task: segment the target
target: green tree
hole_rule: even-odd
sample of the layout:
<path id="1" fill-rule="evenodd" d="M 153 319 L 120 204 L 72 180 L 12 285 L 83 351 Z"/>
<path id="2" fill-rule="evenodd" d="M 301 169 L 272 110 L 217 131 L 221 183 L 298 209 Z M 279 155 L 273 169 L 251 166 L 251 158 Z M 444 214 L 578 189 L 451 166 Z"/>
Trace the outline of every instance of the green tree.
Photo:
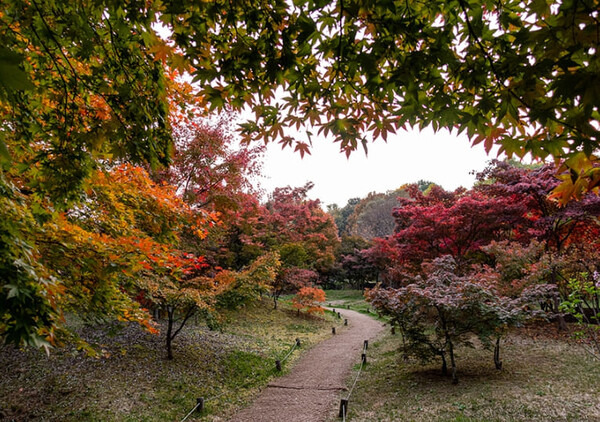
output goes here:
<path id="1" fill-rule="evenodd" d="M 383 238 L 393 234 L 396 225 L 393 215 L 394 208 L 400 206 L 399 197 L 406 198 L 410 195 L 402 189 L 398 189 L 384 193 L 379 193 L 371 192 L 356 205 L 352 213 L 347 220 L 347 230 L 350 235 L 359 236 L 363 237 L 368 240 L 376 238 Z"/>
<path id="2" fill-rule="evenodd" d="M 489 152 L 494 144 L 509 156 L 523 157 L 528 153 L 541 158 L 553 156 L 574 172 L 565 175 L 558 193 L 566 200 L 600 184 L 600 169 L 594 165 L 599 144 L 598 119 L 600 62 L 598 56 L 600 25 L 597 1 L 508 0 L 498 1 L 479 0 L 389 1 L 341 0 L 334 3 L 310 0 L 262 2 L 199 1 L 165 1 L 160 20 L 172 30 L 174 39 L 194 66 L 193 74 L 201 84 L 200 92 L 212 107 L 221 107 L 226 103 L 236 107 L 249 106 L 256 116 L 242 128 L 246 136 L 274 139 L 303 153 L 309 149 L 308 143 L 291 139 L 289 128 L 305 125 L 311 131 L 333 136 L 347 154 L 374 138 L 387 138 L 388 133 L 407 126 L 465 131 L 474 143 L 483 143 Z M 288 95 L 274 95 L 282 87 Z"/>
<path id="3" fill-rule="evenodd" d="M 361 199 L 359 198 L 351 198 L 344 207 L 340 208 L 337 204 L 331 204 L 327 206 L 327 210 L 329 214 L 333 217 L 337 227 L 338 227 L 338 234 L 340 237 L 348 234 L 348 219 L 352 214 L 356 206 L 360 203 Z"/>
<path id="4" fill-rule="evenodd" d="M 53 243 L 63 232 L 53 232 L 47 228 L 64 220 L 57 219 L 59 211 L 67 211 L 72 219 L 87 206 L 74 209 L 84 201 L 96 170 L 125 162 L 145 163 L 155 167 L 168 163 L 172 141 L 169 121 L 168 86 L 164 61 L 156 59 L 163 43 L 153 29 L 154 13 L 130 3 L 33 1 L 0 1 L 0 171 L 0 238 L 0 339 L 17 344 L 46 345 L 52 343 L 62 319 L 60 304 L 82 296 L 70 291 L 63 283 L 92 260 L 101 265 L 97 252 L 108 253 L 109 246 L 78 255 L 73 252 L 75 244 Z M 62 268 L 51 267 L 44 247 L 63 259 L 72 254 L 77 262 L 69 262 Z M 101 272 L 87 271 L 79 275 L 79 292 L 95 292 L 81 280 L 102 276 Z M 104 279 L 104 293 L 114 292 L 112 299 L 125 295 Z M 111 308 L 112 300 L 104 300 L 98 295 L 95 302 L 105 309 Z M 80 246 L 93 243 L 93 239 L 84 239 Z"/>

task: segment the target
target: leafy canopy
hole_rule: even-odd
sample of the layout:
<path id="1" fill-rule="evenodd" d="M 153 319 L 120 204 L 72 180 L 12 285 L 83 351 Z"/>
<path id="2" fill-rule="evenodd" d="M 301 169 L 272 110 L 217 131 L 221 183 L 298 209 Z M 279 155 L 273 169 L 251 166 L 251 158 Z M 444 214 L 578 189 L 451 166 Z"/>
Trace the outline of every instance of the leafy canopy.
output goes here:
<path id="1" fill-rule="evenodd" d="M 168 102 L 173 93 L 164 65 L 179 73 L 188 72 L 197 83 L 202 105 L 212 109 L 249 107 L 255 117 L 241 128 L 246 139 L 278 140 L 303 154 L 309 151 L 312 132 L 333 136 L 347 154 L 374 138 L 387 139 L 388 134 L 409 126 L 465 130 L 475 144 L 483 142 L 488 151 L 495 145 L 510 156 L 556 157 L 569 170 L 557 192 L 564 200 L 600 185 L 597 157 L 599 128 L 598 1 L 505 0 L 397 1 L 342 0 L 335 3 L 311 0 L 249 2 L 174 0 L 99 2 L 86 0 L 81 2 L 23 1 L 2 2 L 0 65 L 0 111 L 6 118 L 0 129 L 0 158 L 7 162 L 15 152 L 30 154 L 32 163 L 39 163 L 48 192 L 56 199 L 71 198 L 100 156 L 167 164 L 172 141 L 168 113 L 186 105 Z M 310 143 L 291 138 L 291 129 L 305 127 Z M 157 35 L 160 28 L 167 29 L 168 42 Z"/>
<path id="2" fill-rule="evenodd" d="M 394 1 L 342 0 L 334 3 L 315 0 L 275 1 L 271 2 L 227 1 L 164 1 L 159 20 L 173 31 L 173 39 L 191 64 L 193 74 L 208 105 L 213 108 L 250 106 L 256 117 L 242 127 L 245 136 L 277 140 L 305 154 L 310 145 L 290 138 L 288 129 L 305 126 L 310 140 L 311 130 L 333 136 L 347 154 L 371 138 L 386 137 L 406 125 L 464 130 L 475 144 L 483 142 L 489 152 L 494 144 L 509 156 L 524 157 L 528 152 L 542 159 L 552 155 L 574 172 L 565 176 L 560 194 L 568 199 L 600 184 L 600 170 L 594 165 L 599 144 L 598 107 L 600 103 L 598 50 L 600 25 L 597 0 L 567 1 L 474 0 Z"/>

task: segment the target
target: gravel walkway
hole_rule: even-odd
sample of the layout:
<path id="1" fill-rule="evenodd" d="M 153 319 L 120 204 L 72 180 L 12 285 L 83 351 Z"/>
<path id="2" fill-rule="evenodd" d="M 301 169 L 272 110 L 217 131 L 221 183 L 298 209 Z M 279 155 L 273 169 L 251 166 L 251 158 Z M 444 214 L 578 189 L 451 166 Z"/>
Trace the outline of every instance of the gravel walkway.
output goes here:
<path id="1" fill-rule="evenodd" d="M 338 411 L 341 394 L 346 390 L 345 383 L 351 373 L 352 367 L 360 362 L 364 340 L 372 340 L 383 328 L 383 324 L 365 315 L 350 310 L 338 309 L 343 318 L 349 319 L 349 326 L 337 328 L 337 334 L 319 344 L 303 355 L 288 374 L 271 382 L 252 405 L 236 414 L 229 422 L 315 422 L 324 421 Z"/>

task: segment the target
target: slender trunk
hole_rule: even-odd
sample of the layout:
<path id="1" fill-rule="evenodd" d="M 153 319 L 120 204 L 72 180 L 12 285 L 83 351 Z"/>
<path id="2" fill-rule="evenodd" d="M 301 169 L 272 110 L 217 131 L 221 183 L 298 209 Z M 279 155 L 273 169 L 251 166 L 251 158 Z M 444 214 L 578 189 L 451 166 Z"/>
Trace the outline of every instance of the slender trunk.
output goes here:
<path id="1" fill-rule="evenodd" d="M 442 373 L 443 375 L 447 375 L 448 372 L 447 367 L 447 363 L 446 359 L 445 352 L 442 351 L 440 355 L 441 355 L 442 363 Z"/>
<path id="2" fill-rule="evenodd" d="M 451 341 L 448 342 L 449 347 L 449 351 L 451 363 L 452 373 L 452 383 L 454 384 L 458 384 L 458 379 L 456 373 L 456 366 L 454 354 L 453 349 L 453 345 Z"/>
<path id="3" fill-rule="evenodd" d="M 277 296 L 275 295 L 273 295 L 273 298 L 274 310 L 277 310 L 278 308 L 278 303 Z"/>
<path id="4" fill-rule="evenodd" d="M 560 305 L 560 300 L 557 294 L 553 299 L 554 307 L 554 311 L 557 315 L 558 327 L 559 330 L 563 331 L 567 330 L 567 326 L 566 322 L 562 313 L 561 314 L 559 309 Z"/>
<path id="5" fill-rule="evenodd" d="M 500 338 L 498 335 L 496 342 L 494 350 L 494 360 L 495 366 L 497 370 L 501 370 L 502 368 L 502 362 L 500 359 Z"/>
<path id="6" fill-rule="evenodd" d="M 556 267 L 551 263 L 552 267 L 551 276 L 551 283 L 557 287 L 558 294 L 554 296 L 553 301 L 554 311 L 557 316 L 558 328 L 561 332 L 567 330 L 567 326 L 564 317 L 560 312 L 559 308 L 560 304 L 560 290 L 558 284 L 558 280 Z M 560 251 L 560 246 L 557 240 L 557 251 Z"/>
<path id="7" fill-rule="evenodd" d="M 173 358 L 172 349 L 171 341 L 172 342 L 173 337 L 172 333 L 174 320 L 174 308 L 170 306 L 167 308 L 168 318 L 168 325 L 167 329 L 166 338 L 167 358 L 170 360 L 174 359 Z"/>

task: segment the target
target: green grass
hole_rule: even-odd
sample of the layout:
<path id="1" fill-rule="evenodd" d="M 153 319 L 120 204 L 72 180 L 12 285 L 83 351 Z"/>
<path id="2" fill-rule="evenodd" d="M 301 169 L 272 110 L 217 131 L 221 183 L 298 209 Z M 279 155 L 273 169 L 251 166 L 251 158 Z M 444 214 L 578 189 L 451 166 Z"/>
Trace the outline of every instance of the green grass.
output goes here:
<path id="1" fill-rule="evenodd" d="M 146 334 L 134 325 L 111 335 L 96 328 L 81 328 L 81 336 L 97 342 L 105 353 L 98 359 L 84 357 L 71 347 L 53 351 L 50 356 L 34 350 L 19 351 L 9 347 L 0 348 L 0 420 L 20 420 L 31 419 L 55 421 L 148 421 L 181 420 L 195 404 L 197 396 L 207 399 L 203 415 L 194 415 L 189 420 L 223 420 L 248 403 L 269 380 L 286 372 L 293 363 L 310 346 L 330 336 L 332 317 L 299 315 L 284 305 L 274 312 L 271 302 L 267 300 L 225 316 L 226 322 L 220 331 L 211 331 L 199 320 L 185 327 L 174 341 L 174 361 L 165 360 L 164 337 Z M 292 353 L 281 372 L 275 371 L 275 360 L 284 357 L 299 337 L 303 346 Z"/>
<path id="2" fill-rule="evenodd" d="M 376 312 L 365 299 L 363 290 L 325 290 L 326 294 L 326 300 L 325 304 L 333 308 L 344 308 L 354 310 L 373 317 L 382 321 L 387 320 L 378 316 Z"/>
<path id="3" fill-rule="evenodd" d="M 515 333 L 510 336 L 504 344 L 502 353 L 503 369 L 498 372 L 494 367 L 491 351 L 479 349 L 461 348 L 457 351 L 459 385 L 452 385 L 450 378 L 442 375 L 438 362 L 423 366 L 413 361 L 405 362 L 397 351 L 401 340 L 399 336 L 386 335 L 368 348 L 368 362 L 350 399 L 348 420 L 356 422 L 413 421 L 490 421 L 494 422 L 525 421 L 600 421 L 600 364 L 591 358 L 577 345 L 567 341 L 546 336 L 536 337 Z"/>

